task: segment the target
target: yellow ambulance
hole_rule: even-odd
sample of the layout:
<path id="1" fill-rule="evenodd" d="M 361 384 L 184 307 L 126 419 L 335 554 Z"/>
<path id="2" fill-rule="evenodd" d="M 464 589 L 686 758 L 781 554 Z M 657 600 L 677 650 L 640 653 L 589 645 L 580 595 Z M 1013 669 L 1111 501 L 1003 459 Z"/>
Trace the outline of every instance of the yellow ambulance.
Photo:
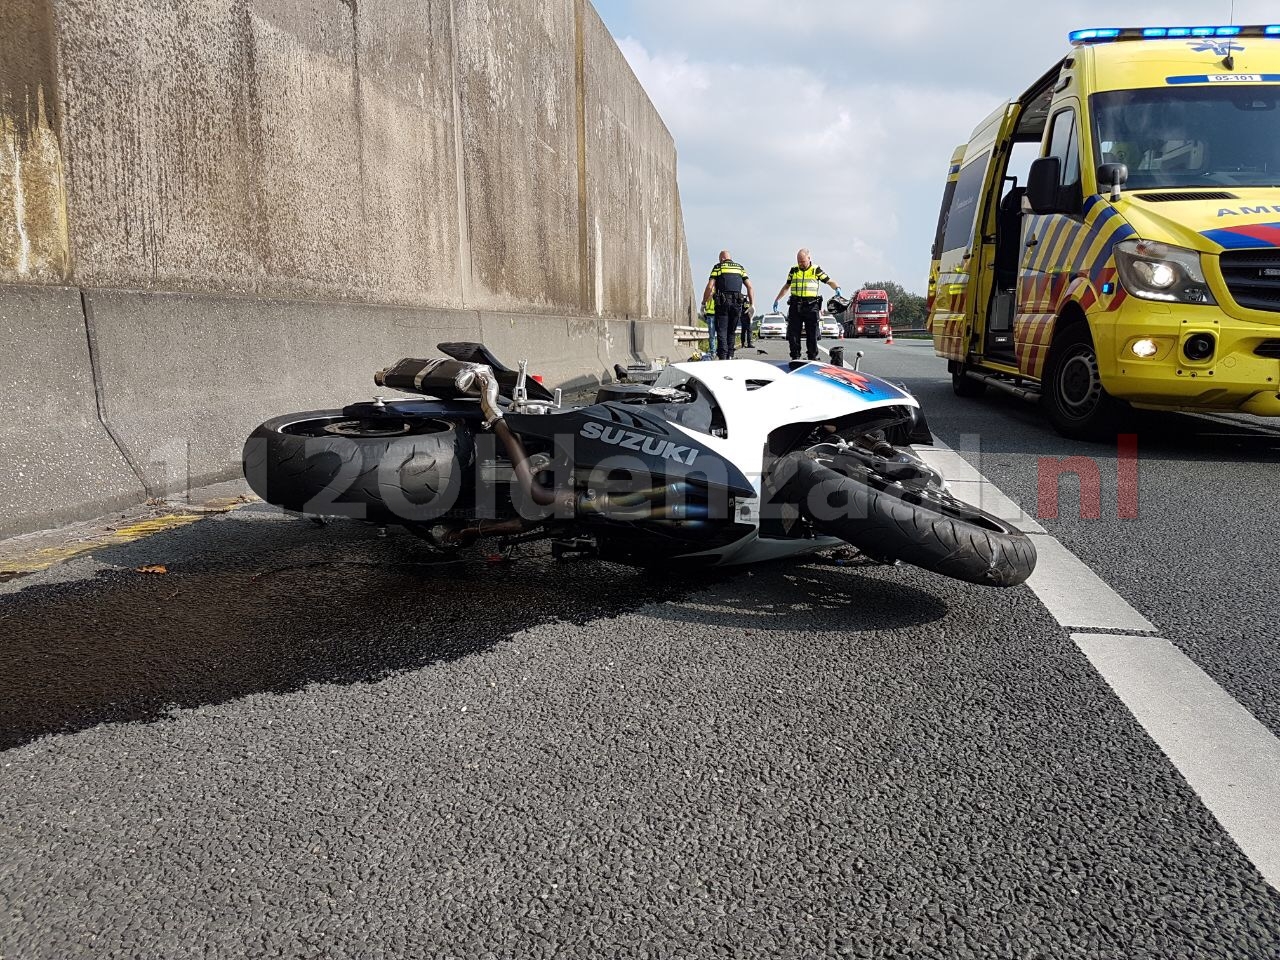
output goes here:
<path id="1" fill-rule="evenodd" d="M 936 290 L 940 267 L 941 249 L 946 221 L 945 216 L 949 209 L 959 176 L 966 149 L 964 144 L 955 149 L 950 162 L 941 205 L 941 212 L 931 252 L 931 266 L 927 291 L 926 306 L 926 315 L 931 317 L 936 296 Z"/>
<path id="2" fill-rule="evenodd" d="M 937 354 L 947 360 L 956 394 L 972 398 L 992 387 L 1042 402 L 1054 427 L 1069 437 L 1112 436 L 1124 406 L 1280 416 L 1280 29 L 1279 25 L 1097 28 L 1072 32 L 1070 53 L 1017 99 L 999 108 L 978 126 L 966 146 L 941 210 L 934 252 L 937 280 L 928 321 Z M 1011 161 L 1025 144 L 1034 157 L 1021 184 Z"/>

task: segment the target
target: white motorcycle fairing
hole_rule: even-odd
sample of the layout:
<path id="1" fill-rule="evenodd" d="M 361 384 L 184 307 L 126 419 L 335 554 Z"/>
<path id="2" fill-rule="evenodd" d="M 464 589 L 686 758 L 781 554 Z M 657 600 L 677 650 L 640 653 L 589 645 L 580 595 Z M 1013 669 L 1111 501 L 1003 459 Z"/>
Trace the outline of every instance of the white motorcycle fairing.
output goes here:
<path id="1" fill-rule="evenodd" d="M 665 369 L 654 384 L 655 388 L 676 387 L 694 379 L 706 387 L 723 412 L 727 435 L 722 437 L 695 431 L 677 422 L 672 426 L 737 467 L 750 481 L 756 497 L 736 499 L 737 521 L 752 526 L 752 531 L 729 546 L 684 556 L 709 558 L 719 554 L 717 565 L 740 565 L 801 555 L 842 545 L 840 539 L 818 536 L 803 539 L 760 536 L 760 510 L 767 438 L 777 429 L 791 425 L 817 426 L 877 408 L 906 407 L 919 410 L 918 401 L 905 390 L 879 378 L 848 368 L 814 361 L 794 364 L 789 368 L 748 358 L 676 364 Z"/>

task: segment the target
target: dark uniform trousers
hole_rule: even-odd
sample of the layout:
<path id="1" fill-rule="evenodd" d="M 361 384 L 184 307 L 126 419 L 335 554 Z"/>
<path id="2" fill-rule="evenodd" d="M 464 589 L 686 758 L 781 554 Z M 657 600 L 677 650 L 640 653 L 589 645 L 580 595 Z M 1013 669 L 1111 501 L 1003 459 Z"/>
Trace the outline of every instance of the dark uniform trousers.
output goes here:
<path id="1" fill-rule="evenodd" d="M 715 296 L 716 312 L 716 351 L 717 359 L 733 359 L 735 350 L 735 333 L 739 317 L 742 312 L 746 297 L 741 293 L 723 293 L 717 292 Z"/>
<path id="2" fill-rule="evenodd" d="M 744 348 L 752 346 L 752 327 L 753 317 L 751 312 L 748 308 L 747 303 L 744 299 L 740 322 L 742 337 L 741 344 Z"/>
<path id="3" fill-rule="evenodd" d="M 801 350 L 801 338 L 804 338 L 808 359 L 815 360 L 819 359 L 818 344 L 818 334 L 822 297 L 801 297 L 791 296 L 788 304 L 787 337 L 791 359 L 799 359 Z"/>

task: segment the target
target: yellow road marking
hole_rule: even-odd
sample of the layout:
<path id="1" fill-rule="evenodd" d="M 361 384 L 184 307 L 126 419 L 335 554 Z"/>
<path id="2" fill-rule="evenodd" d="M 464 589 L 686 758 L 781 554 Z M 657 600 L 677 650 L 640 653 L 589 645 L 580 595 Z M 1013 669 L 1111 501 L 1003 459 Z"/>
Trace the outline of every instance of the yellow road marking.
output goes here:
<path id="1" fill-rule="evenodd" d="M 211 514 L 227 512 L 246 502 L 247 498 L 227 498 L 205 504 L 196 512 L 168 514 L 137 521 L 124 526 L 85 538 L 73 543 L 41 548 L 10 556 L 0 555 L 0 577 L 35 573 L 49 568 L 78 556 L 108 547 L 128 544 L 152 535 L 183 527 L 200 520 Z"/>

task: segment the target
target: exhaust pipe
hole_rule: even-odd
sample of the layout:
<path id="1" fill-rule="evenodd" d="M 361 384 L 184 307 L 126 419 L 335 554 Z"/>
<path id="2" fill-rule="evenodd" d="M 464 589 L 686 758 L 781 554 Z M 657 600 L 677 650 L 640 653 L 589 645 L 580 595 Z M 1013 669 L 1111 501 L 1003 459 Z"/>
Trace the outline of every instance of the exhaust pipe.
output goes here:
<path id="1" fill-rule="evenodd" d="M 481 405 L 486 424 L 490 425 L 502 443 L 511 462 L 518 483 L 536 505 L 554 508 L 559 515 L 600 516 L 647 508 L 644 515 L 634 519 L 670 522 L 704 520 L 710 517 L 710 506 L 705 503 L 654 503 L 676 497 L 683 497 L 690 491 L 687 484 L 675 483 L 638 491 L 577 495 L 572 487 L 560 488 L 548 487 L 537 480 L 530 466 L 530 460 L 520 440 L 505 422 L 505 416 L 499 405 L 499 386 L 489 367 L 475 364 L 471 369 L 458 373 L 457 387 L 467 393 L 478 387 Z"/>
<path id="2" fill-rule="evenodd" d="M 536 505 L 554 508 L 557 514 L 572 514 L 576 509 L 574 490 L 548 487 L 537 481 L 530 466 L 528 455 L 519 439 L 505 422 L 505 416 L 499 405 L 499 384 L 490 367 L 480 364 L 474 364 L 457 373 L 455 381 L 457 388 L 465 393 L 478 393 L 486 425 L 491 427 L 500 440 L 512 464 L 518 483 Z"/>

